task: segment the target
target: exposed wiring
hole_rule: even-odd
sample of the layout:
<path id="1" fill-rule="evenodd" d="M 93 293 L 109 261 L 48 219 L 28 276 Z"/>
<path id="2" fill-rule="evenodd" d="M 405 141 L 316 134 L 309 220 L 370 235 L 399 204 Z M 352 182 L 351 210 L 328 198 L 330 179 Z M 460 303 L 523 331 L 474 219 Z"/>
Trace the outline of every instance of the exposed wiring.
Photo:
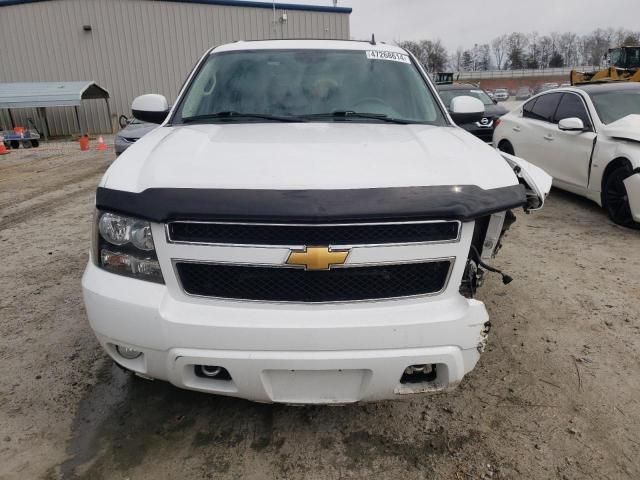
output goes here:
<path id="1" fill-rule="evenodd" d="M 471 249 L 474 254 L 476 263 L 485 269 L 485 270 L 496 273 L 500 274 L 502 277 L 503 284 L 507 285 L 513 281 L 512 277 L 502 272 L 502 271 L 483 262 L 478 251 L 474 245 L 472 244 Z"/>

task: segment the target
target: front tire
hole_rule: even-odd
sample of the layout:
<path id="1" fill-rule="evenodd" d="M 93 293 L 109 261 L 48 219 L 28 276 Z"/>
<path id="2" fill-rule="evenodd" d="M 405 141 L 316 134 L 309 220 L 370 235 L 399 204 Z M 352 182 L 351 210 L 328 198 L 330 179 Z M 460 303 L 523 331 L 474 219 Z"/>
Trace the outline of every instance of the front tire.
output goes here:
<path id="1" fill-rule="evenodd" d="M 615 223 L 629 228 L 640 229 L 640 224 L 635 222 L 632 217 L 628 195 L 623 181 L 634 173 L 629 166 L 622 166 L 610 173 L 607 177 L 604 183 L 602 197 L 603 205 L 610 219 Z"/>

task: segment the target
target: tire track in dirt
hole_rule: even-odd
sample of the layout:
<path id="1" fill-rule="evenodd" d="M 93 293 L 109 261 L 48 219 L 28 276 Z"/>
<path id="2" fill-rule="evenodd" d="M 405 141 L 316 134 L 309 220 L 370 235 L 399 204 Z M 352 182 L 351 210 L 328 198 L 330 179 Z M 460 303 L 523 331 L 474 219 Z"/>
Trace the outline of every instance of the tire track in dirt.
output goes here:
<path id="1" fill-rule="evenodd" d="M 15 213 L 4 216 L 0 222 L 0 231 L 4 230 L 29 219 L 34 216 L 40 215 L 55 209 L 65 204 L 73 202 L 89 194 L 96 189 L 96 185 L 92 178 L 86 184 L 75 191 L 71 192 L 64 192 L 55 198 L 41 202 L 32 207 L 24 208 L 19 210 Z"/>
<path id="2" fill-rule="evenodd" d="M 50 193 L 59 191 L 65 187 L 75 184 L 86 178 L 92 178 L 95 176 L 102 175 L 108 166 L 102 163 L 100 163 L 89 169 L 78 174 L 72 175 L 64 178 L 60 181 L 50 185 L 43 189 L 36 190 L 18 198 L 14 197 L 10 200 L 0 204 L 0 215 L 2 215 L 4 210 L 14 206 L 26 203 L 39 197 L 44 196 Z"/>

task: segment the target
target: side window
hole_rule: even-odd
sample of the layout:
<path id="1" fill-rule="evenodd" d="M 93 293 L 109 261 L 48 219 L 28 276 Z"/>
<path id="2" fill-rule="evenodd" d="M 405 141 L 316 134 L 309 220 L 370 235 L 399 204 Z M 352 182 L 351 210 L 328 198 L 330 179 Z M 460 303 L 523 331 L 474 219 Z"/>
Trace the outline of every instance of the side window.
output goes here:
<path id="1" fill-rule="evenodd" d="M 569 93 L 565 93 L 560 102 L 555 115 L 555 123 L 557 123 L 563 119 L 574 117 L 580 118 L 583 122 L 586 128 L 591 128 L 591 123 L 583 102 L 577 94 Z"/>
<path id="2" fill-rule="evenodd" d="M 523 117 L 528 118 L 533 118 L 532 111 L 533 108 L 537 100 L 537 98 L 535 98 L 525 103 L 523 107 Z"/>
<path id="3" fill-rule="evenodd" d="M 562 93 L 550 93 L 538 97 L 536 102 L 531 111 L 530 119 L 531 118 L 547 122 L 554 123 L 554 115 L 562 95 Z"/>

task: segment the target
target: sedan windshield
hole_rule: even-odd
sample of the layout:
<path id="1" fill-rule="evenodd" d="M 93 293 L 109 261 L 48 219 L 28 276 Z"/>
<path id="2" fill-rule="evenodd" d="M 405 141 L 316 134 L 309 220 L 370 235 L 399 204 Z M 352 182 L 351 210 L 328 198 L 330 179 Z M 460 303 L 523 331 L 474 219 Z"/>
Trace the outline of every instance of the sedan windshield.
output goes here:
<path id="1" fill-rule="evenodd" d="M 627 88 L 619 90 L 609 90 L 595 93 L 589 92 L 598 115 L 603 124 L 608 124 L 614 122 L 631 114 L 640 114 L 640 88 L 630 89 Z"/>
<path id="2" fill-rule="evenodd" d="M 191 83 L 173 118 L 172 123 L 228 123 L 305 121 L 326 122 L 424 123 L 435 125 L 445 125 L 446 121 L 423 77 L 408 56 L 390 52 L 311 50 L 255 50 L 212 54 L 205 62 Z"/>
<path id="3" fill-rule="evenodd" d="M 492 105 L 494 104 L 493 100 L 482 90 L 478 89 L 470 89 L 468 90 L 457 89 L 453 90 L 443 90 L 439 92 L 440 95 L 445 105 L 449 106 L 452 99 L 456 97 L 463 96 L 471 96 L 477 98 L 482 101 L 485 106 Z"/>

